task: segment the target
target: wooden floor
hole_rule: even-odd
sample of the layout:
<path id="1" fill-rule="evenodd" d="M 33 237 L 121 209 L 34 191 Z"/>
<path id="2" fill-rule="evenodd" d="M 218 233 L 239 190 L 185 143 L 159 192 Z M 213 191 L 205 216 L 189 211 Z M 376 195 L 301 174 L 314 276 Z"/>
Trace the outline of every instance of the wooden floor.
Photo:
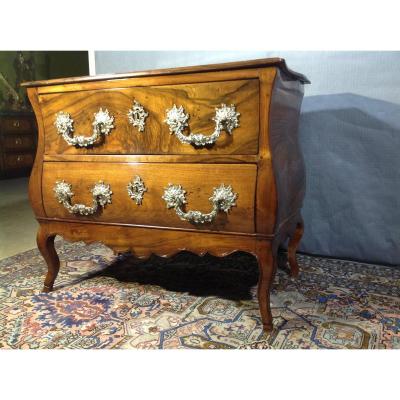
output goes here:
<path id="1" fill-rule="evenodd" d="M 28 178 L 20 178 L 16 179 L 0 180 L 0 259 L 5 258 L 36 247 L 36 233 L 38 226 L 30 206 L 28 198 Z"/>

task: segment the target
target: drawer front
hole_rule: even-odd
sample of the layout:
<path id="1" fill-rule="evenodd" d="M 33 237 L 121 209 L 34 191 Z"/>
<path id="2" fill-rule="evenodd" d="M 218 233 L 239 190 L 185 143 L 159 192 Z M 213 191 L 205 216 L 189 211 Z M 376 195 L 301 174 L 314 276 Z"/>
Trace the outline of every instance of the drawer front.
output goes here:
<path id="1" fill-rule="evenodd" d="M 3 138 L 3 147 L 7 150 L 12 150 L 16 151 L 28 149 L 33 149 L 34 147 L 34 141 L 32 135 L 14 134 L 12 135 L 4 135 Z"/>
<path id="2" fill-rule="evenodd" d="M 29 119 L 8 117 L 2 120 L 2 123 L 4 132 L 9 133 L 29 132 L 32 128 L 31 127 L 31 123 Z"/>
<path id="3" fill-rule="evenodd" d="M 232 232 L 254 232 L 254 200 L 256 176 L 256 165 L 218 164 L 214 165 L 135 163 L 111 163 L 45 162 L 43 172 L 43 198 L 46 215 L 52 218 L 64 218 L 80 220 L 103 221 L 118 223 Z M 92 187 L 100 180 L 109 185 L 112 192 L 111 203 L 99 208 L 97 212 L 91 215 L 81 215 L 69 212 L 64 204 L 58 202 L 54 189 L 57 181 L 63 180 L 70 185 L 70 189 L 75 194 L 66 201 L 73 205 L 82 204 L 92 207 L 93 201 Z M 172 207 L 168 209 L 166 199 L 171 202 L 171 190 L 166 194 L 166 188 L 172 189 L 169 184 L 180 185 L 187 203 L 179 207 L 184 214 L 190 211 L 201 211 L 202 215 L 209 214 L 214 208 L 214 203 L 209 197 L 222 195 L 214 192 L 215 188 L 221 188 L 221 184 L 225 184 L 225 192 L 230 190 L 226 188 L 231 184 L 232 191 L 230 199 L 226 198 L 225 205 L 235 203 L 227 213 L 219 209 L 212 220 L 202 223 L 193 219 L 193 215 L 186 215 L 186 219 L 181 219 L 178 215 L 179 211 Z M 140 190 L 140 184 L 131 186 L 132 199 L 128 193 L 127 186 L 136 176 L 140 176 L 146 191 Z"/>
<path id="4" fill-rule="evenodd" d="M 45 136 L 45 154 L 243 154 L 258 154 L 259 113 L 259 81 L 255 79 L 231 81 L 175 85 L 140 87 L 73 92 L 41 95 L 40 100 L 44 120 Z M 228 108 L 233 104 L 237 113 L 239 126 L 232 127 L 231 134 L 220 128 L 220 135 L 212 145 L 198 146 L 182 142 L 176 134 L 171 132 L 166 120 L 168 111 L 175 105 L 182 108 L 180 116 L 188 113 L 187 127 L 182 134 L 186 136 L 199 133 L 208 136 L 216 131 L 216 108 L 221 108 L 224 103 Z M 68 113 L 73 121 L 73 132 L 69 132 L 70 136 L 79 135 L 90 137 L 93 133 L 94 114 L 98 112 L 100 108 L 108 110 L 110 116 L 114 117 L 113 126 L 108 135 L 102 135 L 90 148 L 72 146 L 61 136 L 55 126 L 56 114 L 60 112 Z M 148 115 L 144 120 L 143 132 L 129 122 L 128 113 L 135 100 L 141 104 Z M 134 121 L 140 122 L 140 117 Z"/>
<path id="5" fill-rule="evenodd" d="M 32 167 L 34 160 L 34 155 L 30 153 L 12 153 L 6 154 L 8 153 L 4 154 L 4 163 L 5 169 L 17 169 L 28 168 Z"/>

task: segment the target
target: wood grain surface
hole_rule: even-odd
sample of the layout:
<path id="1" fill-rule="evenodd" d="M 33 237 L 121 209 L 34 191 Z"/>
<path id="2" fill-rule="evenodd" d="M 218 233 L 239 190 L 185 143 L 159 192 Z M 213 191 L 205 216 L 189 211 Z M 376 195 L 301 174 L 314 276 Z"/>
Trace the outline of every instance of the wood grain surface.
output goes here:
<path id="1" fill-rule="evenodd" d="M 200 154 L 258 154 L 259 106 L 259 84 L 257 79 L 219 82 L 127 88 L 41 95 L 39 98 L 43 115 L 46 142 L 45 147 L 46 154 Z M 233 130 L 232 136 L 224 131 L 215 144 L 207 148 L 196 148 L 189 144 L 182 144 L 176 136 L 170 133 L 168 125 L 164 122 L 167 112 L 174 104 L 182 106 L 190 116 L 188 132 L 211 134 L 216 126 L 212 119 L 215 115 L 215 108 L 225 104 L 234 104 L 240 115 L 239 120 L 240 126 Z M 106 108 L 115 119 L 115 127 L 105 139 L 89 149 L 70 147 L 58 133 L 54 125 L 56 113 L 60 111 L 68 112 L 74 121 L 75 134 L 90 136 L 92 132 L 93 115 L 101 108 Z M 127 114 L 133 103 L 134 99 L 140 102 L 149 114 L 146 120 L 145 131 L 141 133 L 129 123 Z"/>
<path id="2" fill-rule="evenodd" d="M 206 230 L 241 232 L 254 232 L 254 201 L 256 170 L 256 165 L 232 165 L 220 164 L 216 165 L 174 164 L 106 163 L 73 163 L 45 162 L 43 172 L 43 201 L 47 217 L 62 218 L 76 218 L 77 220 L 104 221 L 153 226 L 165 226 Z M 222 184 L 231 185 L 234 192 L 238 194 L 236 205 L 228 214 L 220 211 L 214 223 L 196 225 L 189 222 L 180 220 L 173 209 L 167 209 L 166 204 L 162 197 L 165 188 L 169 183 L 181 185 L 186 192 L 186 210 L 198 210 L 204 212 L 211 212 L 212 206 L 209 200 L 213 192 L 213 188 Z M 95 183 L 101 180 L 111 185 L 112 194 L 112 204 L 108 204 L 102 212 L 92 216 L 76 216 L 70 213 L 57 201 L 53 189 L 57 180 L 64 180 L 72 185 L 74 194 L 73 203 L 83 203 L 91 206 L 92 196 L 90 189 Z M 144 195 L 142 205 L 138 205 L 129 197 L 126 189 L 127 185 L 136 175 L 140 176 L 148 190 Z"/>
<path id="3" fill-rule="evenodd" d="M 33 210 L 36 217 L 45 217 L 42 194 L 42 177 L 44 149 L 44 137 L 43 120 L 41 110 L 39 103 L 39 97 L 37 92 L 37 88 L 28 88 L 27 93 L 36 117 L 38 130 L 38 135 L 37 150 L 32 170 L 29 181 L 29 199 Z"/>

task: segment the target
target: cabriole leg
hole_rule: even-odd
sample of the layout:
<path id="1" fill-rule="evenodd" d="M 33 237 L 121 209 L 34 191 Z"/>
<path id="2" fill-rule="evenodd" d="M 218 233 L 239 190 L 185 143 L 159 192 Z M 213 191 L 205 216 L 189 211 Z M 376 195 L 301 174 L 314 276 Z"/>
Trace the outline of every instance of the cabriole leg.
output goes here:
<path id="1" fill-rule="evenodd" d="M 270 300 L 270 292 L 277 266 L 277 258 L 275 253 L 272 249 L 271 244 L 268 244 L 259 249 L 257 257 L 258 258 L 259 274 L 258 288 L 257 292 L 260 312 L 263 325 L 265 331 L 271 331 L 273 327 Z"/>
<path id="2" fill-rule="evenodd" d="M 304 232 L 304 224 L 301 216 L 300 219 L 296 226 L 296 227 L 293 233 L 290 237 L 288 245 L 288 260 L 290 267 L 290 275 L 293 277 L 297 277 L 299 273 L 299 267 L 296 258 L 296 252 Z"/>
<path id="3" fill-rule="evenodd" d="M 50 234 L 42 227 L 40 227 L 37 234 L 37 245 L 40 252 L 47 264 L 48 270 L 44 283 L 43 292 L 47 293 L 52 291 L 53 289 L 54 282 L 58 274 L 60 266 L 59 258 L 56 252 L 54 245 L 55 234 Z"/>

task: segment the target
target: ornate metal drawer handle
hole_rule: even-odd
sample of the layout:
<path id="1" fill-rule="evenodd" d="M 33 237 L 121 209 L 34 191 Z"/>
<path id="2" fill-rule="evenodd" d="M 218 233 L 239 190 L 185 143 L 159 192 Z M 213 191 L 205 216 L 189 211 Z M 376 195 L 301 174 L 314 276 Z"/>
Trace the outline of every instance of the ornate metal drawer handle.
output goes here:
<path id="1" fill-rule="evenodd" d="M 58 132 L 70 146 L 85 147 L 93 146 L 97 140 L 101 137 L 102 134 L 109 135 L 114 126 L 114 118 L 107 109 L 103 110 L 101 107 L 98 112 L 94 114 L 94 120 L 92 124 L 93 128 L 93 132 L 91 136 L 86 136 L 80 135 L 73 137 L 72 134 L 74 130 L 73 126 L 74 122 L 69 113 L 61 111 L 56 114 L 55 126 Z"/>
<path id="2" fill-rule="evenodd" d="M 111 203 L 111 199 L 112 191 L 110 190 L 110 186 L 102 181 L 100 181 L 94 185 L 92 189 L 90 190 L 93 196 L 93 202 L 92 206 L 87 206 L 83 204 L 71 204 L 71 198 L 75 195 L 72 191 L 72 185 L 68 183 L 63 180 L 56 182 L 54 189 L 55 195 L 57 199 L 70 213 L 74 214 L 87 215 L 91 215 L 96 213 L 101 206 L 103 209 L 106 205 Z"/>
<path id="3" fill-rule="evenodd" d="M 181 220 L 185 220 L 197 224 L 209 223 L 213 221 L 217 215 L 218 211 L 222 211 L 228 213 L 231 208 L 237 204 L 235 202 L 238 195 L 234 193 L 231 186 L 226 186 L 223 184 L 213 190 L 213 194 L 209 199 L 214 207 L 210 213 L 203 213 L 199 211 L 191 211 L 185 212 L 182 210 L 182 206 L 187 203 L 186 198 L 186 191 L 179 185 L 169 184 L 167 188 L 165 188 L 164 195 L 161 197 L 165 200 L 168 209 L 173 208 Z"/>
<path id="4" fill-rule="evenodd" d="M 141 104 L 135 100 L 134 101 L 132 107 L 129 111 L 127 115 L 128 115 L 128 119 L 130 124 L 137 128 L 139 132 L 143 132 L 145 128 L 145 120 L 148 116 L 149 115 Z"/>
<path id="5" fill-rule="evenodd" d="M 128 193 L 131 198 L 131 199 L 136 200 L 135 201 L 137 205 L 141 205 L 142 203 L 143 198 L 144 194 L 147 190 L 142 180 L 139 176 L 135 176 L 135 177 L 132 181 L 128 183 L 127 188 Z"/>
<path id="6" fill-rule="evenodd" d="M 177 107 L 175 103 L 170 110 L 167 110 L 167 117 L 164 122 L 165 122 L 169 125 L 170 133 L 176 135 L 179 140 L 183 143 L 201 147 L 214 144 L 221 134 L 224 129 L 228 134 L 232 134 L 233 129 L 239 127 L 239 123 L 238 118 L 241 114 L 236 112 L 235 105 L 227 106 L 223 103 L 220 108 L 216 108 L 215 116 L 213 119 L 215 122 L 215 131 L 209 136 L 199 133 L 192 133 L 187 136 L 183 134 L 188 125 L 189 114 L 186 114 L 182 106 Z"/>

